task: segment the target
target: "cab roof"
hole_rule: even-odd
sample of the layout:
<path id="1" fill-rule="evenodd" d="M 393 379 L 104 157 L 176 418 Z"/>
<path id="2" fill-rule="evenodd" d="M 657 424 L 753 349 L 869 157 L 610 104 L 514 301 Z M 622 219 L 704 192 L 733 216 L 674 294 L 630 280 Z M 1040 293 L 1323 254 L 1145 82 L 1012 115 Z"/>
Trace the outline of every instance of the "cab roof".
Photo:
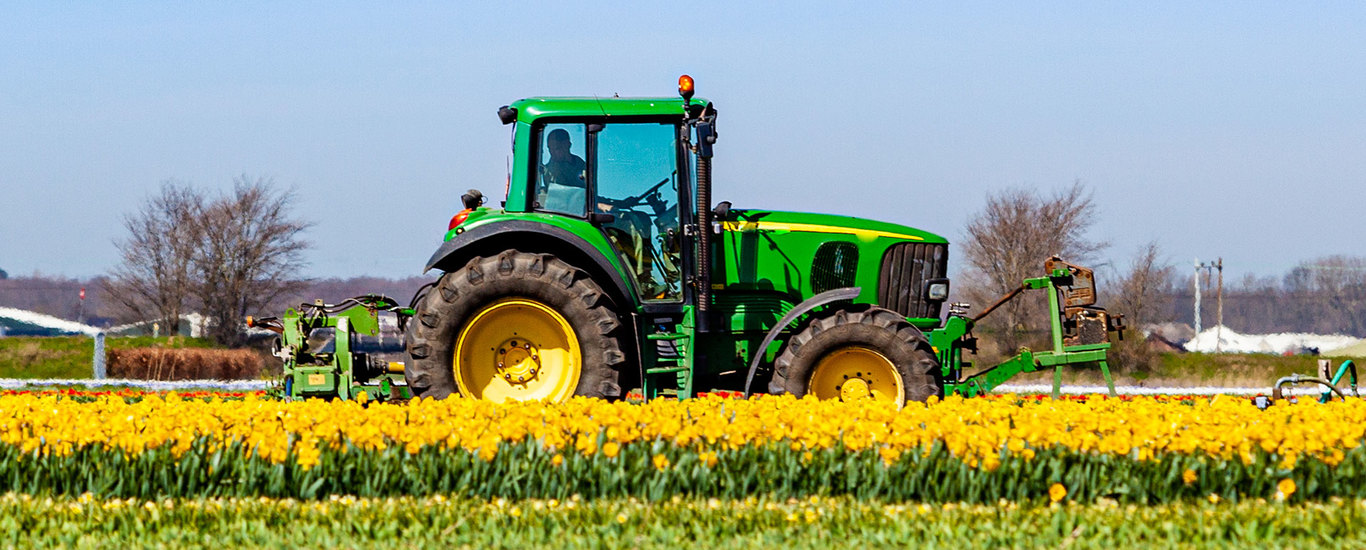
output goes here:
<path id="1" fill-rule="evenodd" d="M 681 97 L 605 97 L 535 97 L 518 100 L 509 106 L 517 110 L 517 121 L 525 123 L 529 123 L 541 117 L 589 117 L 612 116 L 683 116 L 683 101 Z M 695 105 L 704 105 L 708 103 L 705 99 L 695 97 L 690 102 Z"/>

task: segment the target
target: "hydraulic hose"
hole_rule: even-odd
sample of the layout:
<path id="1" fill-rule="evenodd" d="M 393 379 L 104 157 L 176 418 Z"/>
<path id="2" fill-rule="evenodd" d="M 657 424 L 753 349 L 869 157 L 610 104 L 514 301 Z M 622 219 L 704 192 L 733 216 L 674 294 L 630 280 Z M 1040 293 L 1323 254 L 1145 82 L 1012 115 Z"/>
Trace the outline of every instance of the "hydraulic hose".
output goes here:
<path id="1" fill-rule="evenodd" d="M 1285 394 L 1283 387 L 1301 383 L 1316 383 L 1328 387 L 1332 392 L 1337 394 L 1344 402 L 1348 397 L 1342 391 L 1327 380 L 1317 377 L 1304 376 L 1297 373 L 1290 376 L 1284 377 L 1278 380 L 1273 387 L 1273 400 L 1280 400 L 1285 398 Z"/>
<path id="2" fill-rule="evenodd" d="M 970 320 L 974 323 L 984 318 L 1002 305 L 1014 298 L 1026 288 L 1023 284 L 1010 292 L 1001 298 L 995 303 L 987 308 L 979 314 Z"/>

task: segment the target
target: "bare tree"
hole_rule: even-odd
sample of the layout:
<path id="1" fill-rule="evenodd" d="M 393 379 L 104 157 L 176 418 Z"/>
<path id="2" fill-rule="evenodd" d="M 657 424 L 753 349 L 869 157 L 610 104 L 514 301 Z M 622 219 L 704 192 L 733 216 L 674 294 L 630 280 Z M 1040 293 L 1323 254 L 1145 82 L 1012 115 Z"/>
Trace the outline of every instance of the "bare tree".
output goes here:
<path id="1" fill-rule="evenodd" d="M 137 320 L 157 319 L 170 334 L 174 332 L 191 296 L 192 279 L 191 274 L 198 228 L 195 221 L 203 208 L 203 196 L 187 184 L 172 180 L 163 181 L 159 194 L 148 198 L 136 212 L 124 217 L 124 225 L 129 237 L 116 243 L 122 257 L 122 262 L 113 269 L 104 285 L 108 295 L 129 318 Z"/>
<path id="2" fill-rule="evenodd" d="M 988 197 L 986 207 L 969 221 L 964 252 L 967 262 L 965 295 L 974 303 L 986 305 L 1020 286 L 1023 279 L 1043 275 L 1043 265 L 1048 256 L 1059 255 L 1073 263 L 1085 263 L 1105 247 L 1105 243 L 1089 239 L 1086 234 L 1096 215 L 1096 208 L 1084 186 L 1078 181 L 1066 189 L 1045 197 L 1033 189 L 1013 188 Z M 1002 349 L 1009 351 L 1019 346 L 1030 315 L 1040 309 L 1038 297 L 1026 295 L 1012 301 L 984 320 L 985 327 L 997 332 Z"/>
<path id="3" fill-rule="evenodd" d="M 1106 293 L 1109 297 L 1106 303 L 1111 311 L 1125 316 L 1128 325 L 1136 330 L 1130 332 L 1125 340 L 1114 343 L 1111 362 L 1130 371 L 1149 371 L 1152 367 L 1157 355 L 1148 345 L 1141 332 L 1143 326 L 1156 321 L 1166 310 L 1172 298 L 1175 276 L 1175 267 L 1163 258 L 1160 247 L 1154 240 L 1139 248 L 1129 264 L 1128 272 L 1108 287 L 1114 288 Z"/>
<path id="4" fill-rule="evenodd" d="M 149 199 L 137 212 L 124 218 L 129 237 L 118 243 L 124 261 L 112 271 L 106 286 L 109 295 L 135 319 L 159 319 L 171 333 L 176 328 L 182 312 L 197 306 L 206 315 L 209 336 L 220 343 L 234 347 L 244 342 L 244 317 L 272 304 L 283 294 L 296 291 L 304 282 L 296 275 L 303 264 L 303 252 L 309 245 L 299 237 L 311 224 L 294 219 L 290 211 L 294 198 L 294 193 L 277 191 L 271 178 L 236 177 L 232 194 L 209 199 L 186 182 L 166 181 L 160 194 Z"/>
<path id="5" fill-rule="evenodd" d="M 195 263 L 196 295 L 208 319 L 208 331 L 211 338 L 226 345 L 239 345 L 245 341 L 245 316 L 249 313 L 258 313 L 282 296 L 299 290 L 305 283 L 298 273 L 304 265 L 303 252 L 309 246 L 300 236 L 311 224 L 294 219 L 290 211 L 295 197 L 292 191 L 277 191 L 271 178 L 251 178 L 245 175 L 235 178 L 233 195 L 221 197 L 207 204 L 198 220 L 198 252 Z"/>
<path id="6" fill-rule="evenodd" d="M 1116 291 L 1109 307 L 1116 312 L 1125 315 L 1129 325 L 1136 328 L 1152 322 L 1159 312 L 1165 310 L 1171 298 L 1175 269 L 1173 265 L 1162 257 L 1161 249 L 1155 240 L 1140 247 L 1130 263 L 1128 273 L 1114 283 Z"/>

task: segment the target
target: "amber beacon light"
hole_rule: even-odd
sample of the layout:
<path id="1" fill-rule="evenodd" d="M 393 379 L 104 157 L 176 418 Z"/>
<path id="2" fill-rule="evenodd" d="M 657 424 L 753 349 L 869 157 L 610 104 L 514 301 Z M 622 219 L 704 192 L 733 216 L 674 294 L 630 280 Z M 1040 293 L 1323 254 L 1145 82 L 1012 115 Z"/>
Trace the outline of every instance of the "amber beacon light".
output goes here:
<path id="1" fill-rule="evenodd" d="M 686 100 L 690 100 L 694 93 L 694 82 L 692 77 L 686 74 L 679 77 L 679 94 Z"/>

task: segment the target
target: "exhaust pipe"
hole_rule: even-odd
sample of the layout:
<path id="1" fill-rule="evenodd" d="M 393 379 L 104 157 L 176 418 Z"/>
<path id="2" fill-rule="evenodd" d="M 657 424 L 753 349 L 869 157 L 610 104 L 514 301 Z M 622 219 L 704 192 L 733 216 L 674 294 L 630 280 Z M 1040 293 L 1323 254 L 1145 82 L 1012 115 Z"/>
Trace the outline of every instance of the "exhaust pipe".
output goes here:
<path id="1" fill-rule="evenodd" d="M 701 108 L 701 112 L 694 118 L 696 112 L 690 102 L 694 92 L 694 81 L 689 75 L 682 75 L 679 80 L 679 92 L 684 101 L 684 122 L 693 127 L 696 133 L 694 148 L 697 158 L 696 190 L 695 205 L 697 229 L 695 238 L 696 250 L 695 267 L 696 325 L 697 332 L 706 333 L 710 331 L 711 319 L 711 266 L 711 182 L 713 146 L 716 140 L 715 122 L 716 112 L 712 104 L 708 103 Z"/>

